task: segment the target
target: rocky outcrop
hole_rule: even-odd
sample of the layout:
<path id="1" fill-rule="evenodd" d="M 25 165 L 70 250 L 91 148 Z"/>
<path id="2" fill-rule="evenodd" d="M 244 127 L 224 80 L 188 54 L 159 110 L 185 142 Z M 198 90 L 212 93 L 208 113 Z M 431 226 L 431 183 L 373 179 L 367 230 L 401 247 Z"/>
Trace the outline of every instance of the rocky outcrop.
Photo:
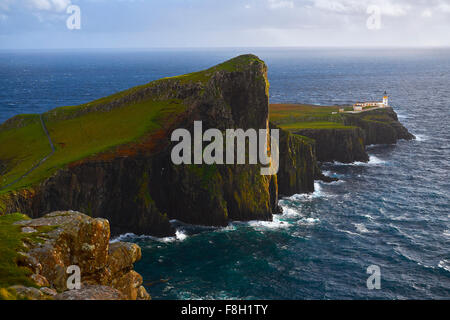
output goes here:
<path id="1" fill-rule="evenodd" d="M 111 300 L 124 300 L 125 298 L 123 294 L 119 290 L 106 286 L 96 285 L 98 286 L 92 285 L 84 285 L 78 290 L 72 290 L 61 293 L 54 296 L 54 300 L 104 300 L 102 301 Z"/>
<path id="2" fill-rule="evenodd" d="M 316 144 L 316 156 L 318 161 L 327 162 L 337 161 L 344 163 L 349 163 L 357 161 L 368 161 L 369 158 L 365 150 L 364 138 L 364 134 L 362 129 L 355 127 L 350 128 L 324 129 L 305 129 L 296 131 L 296 134 L 308 137 L 314 140 Z"/>
<path id="3" fill-rule="evenodd" d="M 108 300 L 113 299 L 136 300 L 145 300 L 150 298 L 142 285 L 142 277 L 133 270 L 133 264 L 141 258 L 141 248 L 135 244 L 120 242 L 109 244 L 110 236 L 109 222 L 104 219 L 94 219 L 78 212 L 68 211 L 70 212 L 54 212 L 37 219 L 17 222 L 24 233 L 34 233 L 45 228 L 45 233 L 39 232 L 35 240 L 25 243 L 25 252 L 18 253 L 17 263 L 21 266 L 28 268 L 32 271 L 31 279 L 35 282 L 38 288 L 29 288 L 18 285 L 12 288 L 18 296 L 30 299 L 91 299 Z M 80 272 L 81 290 L 68 290 L 67 282 L 73 271 L 73 266 L 79 267 Z"/>
<path id="4" fill-rule="evenodd" d="M 391 108 L 387 108 L 383 109 L 379 109 L 358 114 L 345 114 L 344 119 L 344 124 L 352 126 L 356 126 L 362 129 L 364 134 L 364 141 L 365 145 L 382 144 L 395 144 L 399 139 L 407 140 L 411 140 L 415 138 L 398 120 L 398 117 L 395 111 Z"/>
<path id="5" fill-rule="evenodd" d="M 347 113 L 341 115 L 343 123 L 349 128 L 305 129 L 295 131 L 296 134 L 305 136 L 315 140 L 316 144 L 316 148 L 317 160 L 323 162 L 331 162 L 336 161 L 344 163 L 351 163 L 356 161 L 367 162 L 369 158 L 364 146 L 376 144 L 395 144 L 399 139 L 410 140 L 415 138 L 398 120 L 397 113 L 391 108 L 386 108 L 354 114 Z"/>

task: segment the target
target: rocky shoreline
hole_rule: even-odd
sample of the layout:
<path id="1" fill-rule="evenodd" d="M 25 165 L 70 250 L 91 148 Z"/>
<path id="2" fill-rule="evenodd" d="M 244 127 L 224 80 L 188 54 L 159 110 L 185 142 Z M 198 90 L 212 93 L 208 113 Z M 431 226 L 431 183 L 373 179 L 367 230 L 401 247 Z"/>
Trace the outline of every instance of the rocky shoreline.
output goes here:
<path id="1" fill-rule="evenodd" d="M 109 222 L 104 219 L 94 219 L 78 212 L 68 211 L 66 212 L 54 212 L 37 219 L 20 221 L 15 223 L 23 234 L 39 234 L 33 241 L 27 240 L 23 243 L 23 250 L 17 253 L 16 262 L 18 266 L 26 268 L 31 271 L 30 279 L 37 285 L 33 286 L 15 285 L 5 289 L 9 294 L 17 299 L 36 300 L 149 300 L 150 296 L 142 285 L 142 277 L 133 270 L 133 264 L 141 259 L 141 250 L 139 246 L 133 243 L 119 242 L 110 243 L 110 235 Z M 69 290 L 67 284 L 71 275 L 70 266 L 77 266 L 80 271 L 80 288 Z"/>

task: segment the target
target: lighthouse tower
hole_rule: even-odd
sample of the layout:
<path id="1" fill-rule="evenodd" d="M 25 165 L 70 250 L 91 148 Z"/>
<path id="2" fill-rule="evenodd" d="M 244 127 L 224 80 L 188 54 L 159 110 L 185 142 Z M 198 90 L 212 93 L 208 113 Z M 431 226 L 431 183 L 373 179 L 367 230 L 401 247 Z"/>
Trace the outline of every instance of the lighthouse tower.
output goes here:
<path id="1" fill-rule="evenodd" d="M 388 107 L 389 105 L 389 98 L 386 91 L 384 92 L 383 103 L 384 107 Z"/>

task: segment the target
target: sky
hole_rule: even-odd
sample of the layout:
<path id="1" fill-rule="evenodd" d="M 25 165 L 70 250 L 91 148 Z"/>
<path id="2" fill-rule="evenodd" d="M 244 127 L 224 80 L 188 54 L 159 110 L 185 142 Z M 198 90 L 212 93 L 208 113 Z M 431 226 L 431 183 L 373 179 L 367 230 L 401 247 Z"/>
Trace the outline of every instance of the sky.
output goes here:
<path id="1" fill-rule="evenodd" d="M 132 48 L 237 47 L 423 47 L 450 46 L 450 0 L 0 0 L 0 49 L 39 49 Z"/>

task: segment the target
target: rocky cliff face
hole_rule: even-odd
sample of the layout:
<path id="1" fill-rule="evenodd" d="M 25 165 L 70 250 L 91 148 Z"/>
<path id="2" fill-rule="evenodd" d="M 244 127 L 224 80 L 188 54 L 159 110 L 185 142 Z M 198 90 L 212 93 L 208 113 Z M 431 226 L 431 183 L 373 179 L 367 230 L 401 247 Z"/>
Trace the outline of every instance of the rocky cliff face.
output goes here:
<path id="1" fill-rule="evenodd" d="M 221 130 L 232 129 L 268 129 L 269 121 L 267 67 L 260 59 L 252 55 L 243 55 L 208 70 L 188 75 L 163 79 L 84 105 L 62 110 L 51 110 L 42 117 L 48 123 L 71 121 L 91 112 L 110 114 L 118 109 L 141 104 L 148 106 L 158 104 L 165 106 L 168 101 L 174 101 L 183 108 L 160 123 L 157 129 L 130 143 L 115 146 L 98 154 L 91 154 L 82 159 L 57 168 L 51 175 L 27 188 L 0 194 L 0 214 L 20 212 L 34 218 L 59 210 L 73 210 L 84 212 L 90 216 L 109 219 L 112 234 L 131 232 L 159 236 L 169 236 L 175 233 L 169 221 L 175 219 L 188 223 L 213 226 L 225 226 L 232 220 L 271 220 L 274 213 L 278 213 L 278 193 L 287 196 L 294 194 L 314 191 L 314 179 L 323 178 L 315 160 L 348 162 L 369 160 L 363 146 L 375 143 L 393 143 L 402 138 L 407 140 L 412 137 L 398 121 L 395 112 L 389 109 L 355 115 L 348 114 L 342 115 L 344 124 L 350 127 L 341 129 L 280 131 L 280 168 L 278 176 L 261 176 L 259 165 L 173 165 L 170 152 L 175 144 L 169 140 L 174 129 L 185 128 L 193 135 L 194 121 L 202 121 L 203 131 L 213 128 Z M 16 123 L 24 117 L 4 123 L 2 128 L 23 126 L 27 123 Z M 59 152 L 64 153 L 63 145 Z"/>
<path id="2" fill-rule="evenodd" d="M 344 163 L 349 163 L 357 161 L 368 161 L 369 158 L 365 150 L 364 138 L 364 134 L 362 129 L 355 127 L 356 128 L 342 129 L 308 129 L 300 130 L 296 133 L 313 139 L 316 143 L 316 153 L 318 161 L 327 162 L 337 161 Z"/>
<path id="3" fill-rule="evenodd" d="M 0 196 L 0 202 L 4 212 L 22 212 L 34 218 L 56 210 L 75 210 L 85 212 L 93 217 L 107 218 L 111 224 L 113 234 L 127 232 L 165 236 L 175 234 L 168 220 L 177 219 L 187 223 L 217 226 L 226 226 L 230 220 L 270 220 L 277 209 L 278 194 L 276 176 L 260 176 L 260 165 L 183 165 L 177 166 L 172 164 L 170 152 L 173 145 L 170 141 L 171 132 L 176 128 L 184 128 L 192 132 L 194 120 L 202 121 L 204 131 L 210 128 L 226 129 L 239 128 L 268 129 L 268 86 L 266 65 L 255 56 L 247 55 L 228 61 L 225 66 L 204 74 L 187 77 L 178 77 L 159 80 L 146 87 L 138 88 L 128 95 L 93 107 L 97 111 L 106 112 L 132 101 L 180 99 L 187 110 L 142 142 L 119 148 L 114 152 L 110 152 L 88 158 L 61 169 L 52 176 L 33 188 L 10 193 Z M 75 117 L 92 109 L 85 108 L 71 113 L 69 117 Z M 50 111 L 45 118 L 57 117 Z"/>
<path id="4" fill-rule="evenodd" d="M 142 284 L 142 277 L 133 270 L 133 264 L 141 258 L 141 248 L 135 244 L 120 242 L 110 244 L 110 233 L 109 222 L 104 219 L 94 219 L 78 212 L 68 211 L 70 212 L 55 212 L 38 219 L 20 221 L 15 224 L 21 227 L 23 233 L 32 234 L 38 234 L 35 240 L 24 243 L 24 252 L 19 252 L 16 260 L 18 264 L 32 271 L 31 279 L 36 283 L 36 287 L 26 287 L 19 285 L 10 288 L 19 298 L 34 299 L 52 299 L 71 300 L 76 299 L 97 300 L 145 300 L 150 298 Z M 67 280 L 73 271 L 68 272 L 69 266 L 78 266 L 80 270 L 81 289 L 75 290 L 67 290 Z M 39 232 L 43 228 L 47 228 L 45 233 Z"/>
<path id="5" fill-rule="evenodd" d="M 319 176 L 321 172 L 317 165 L 315 149 L 315 142 L 312 140 L 280 129 L 280 143 L 279 147 L 280 151 L 280 164 L 279 171 L 277 176 L 278 180 L 278 191 L 281 196 L 290 196 L 294 194 L 309 193 L 314 191 L 314 180 Z M 275 128 L 277 126 L 271 126 Z"/>
<path id="6" fill-rule="evenodd" d="M 391 108 L 386 108 L 355 114 L 342 114 L 344 124 L 350 128 L 322 129 L 306 129 L 295 131 L 296 134 L 305 136 L 315 140 L 316 144 L 317 161 L 328 162 L 336 161 L 344 163 L 349 163 L 357 161 L 366 162 L 369 158 L 364 146 L 375 144 L 394 144 L 401 139 L 410 140 L 415 138 L 398 120 L 397 113 Z"/>
<path id="7" fill-rule="evenodd" d="M 344 118 L 344 122 L 346 125 L 357 126 L 363 130 L 364 138 L 364 145 L 381 144 L 395 144 L 399 139 L 410 140 L 415 138 L 398 120 L 397 114 L 395 112 L 392 108 L 386 108 L 384 109 L 379 109 L 358 114 L 346 114 Z"/>

